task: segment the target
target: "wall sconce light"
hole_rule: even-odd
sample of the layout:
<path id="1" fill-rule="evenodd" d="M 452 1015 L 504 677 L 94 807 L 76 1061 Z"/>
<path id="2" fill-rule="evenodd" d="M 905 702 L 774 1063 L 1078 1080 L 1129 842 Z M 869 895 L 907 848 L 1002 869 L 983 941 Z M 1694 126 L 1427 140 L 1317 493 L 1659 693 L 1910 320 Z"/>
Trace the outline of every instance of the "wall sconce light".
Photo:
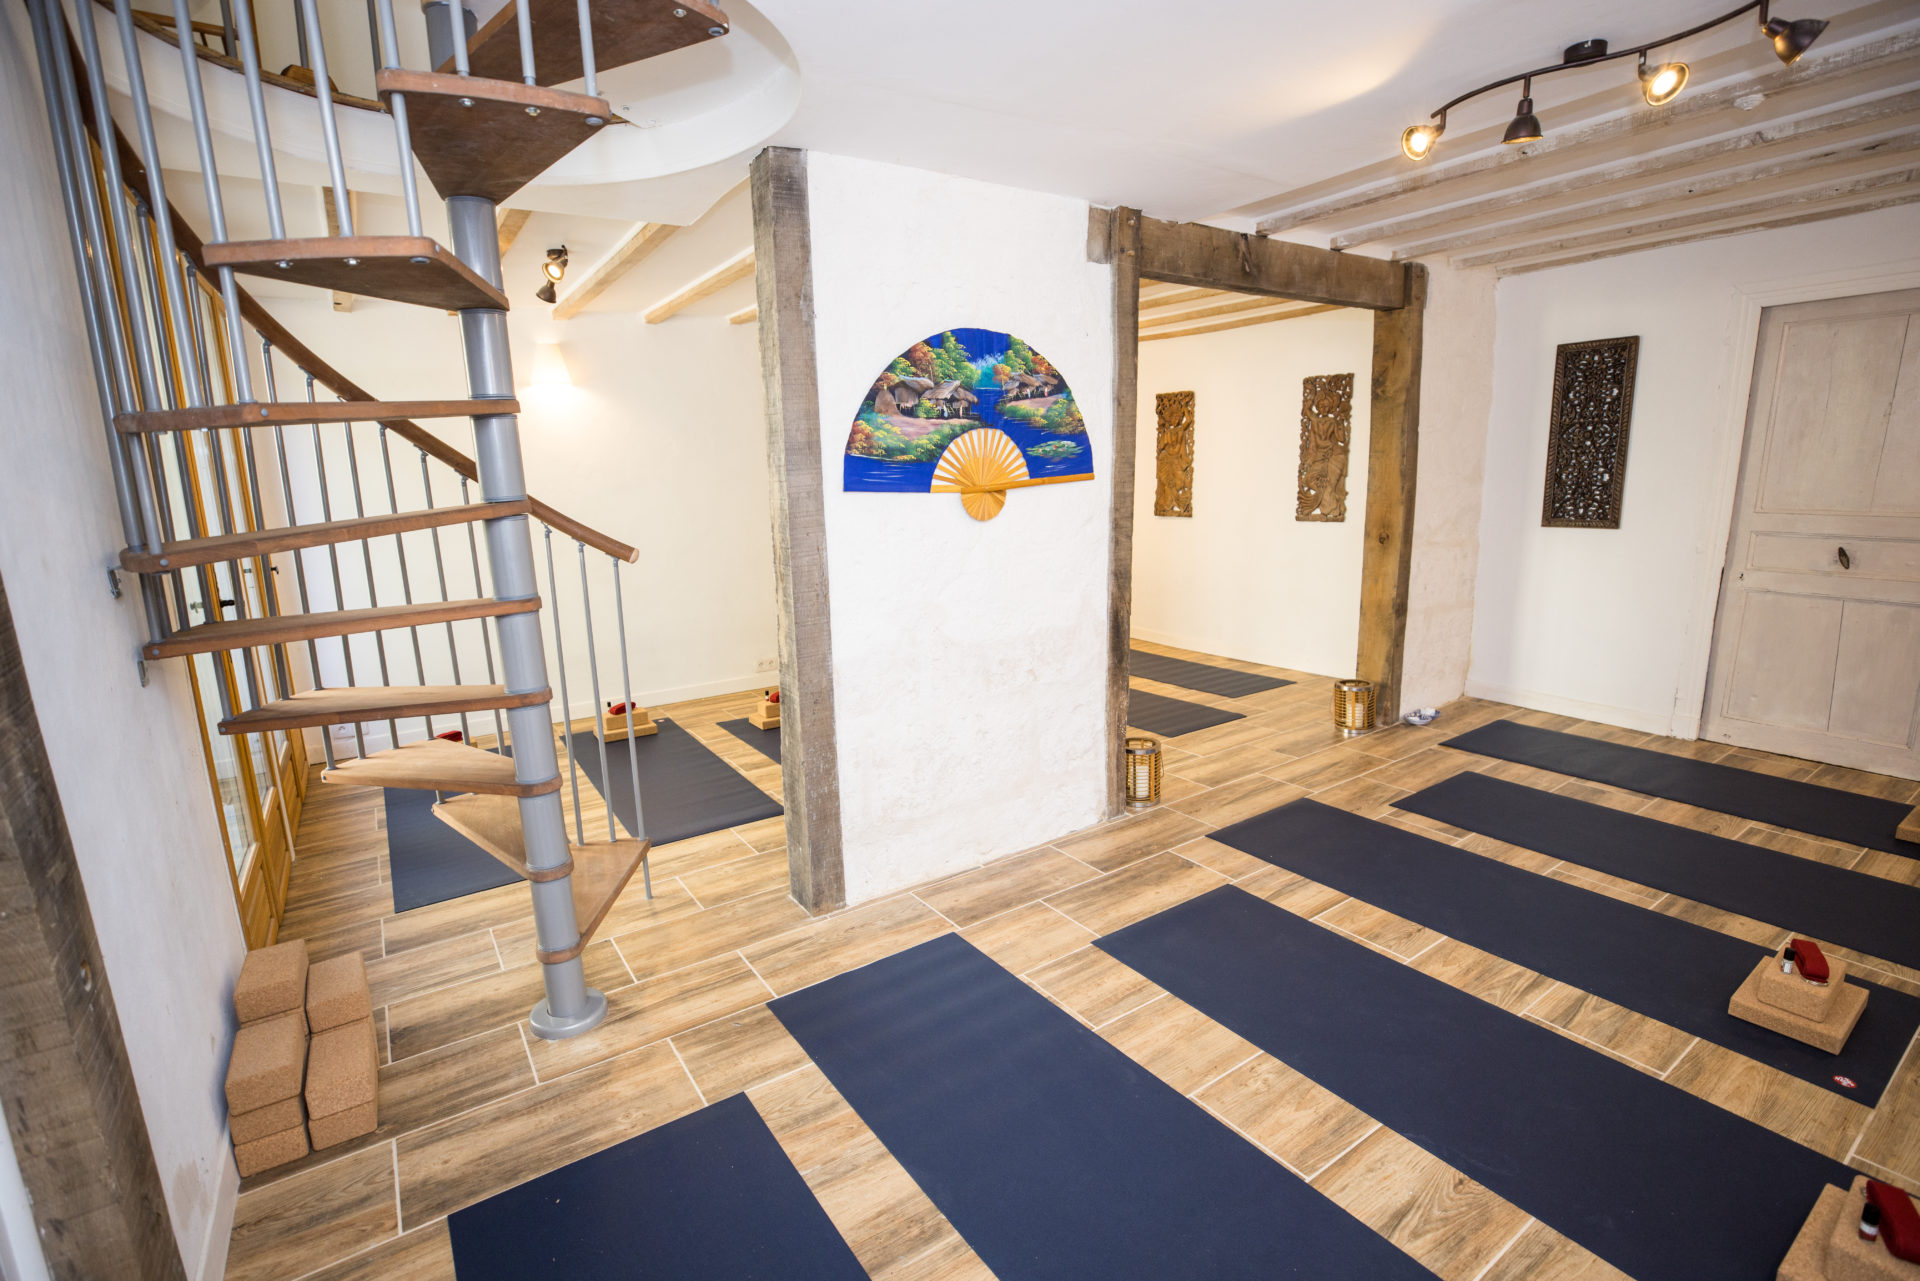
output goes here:
<path id="1" fill-rule="evenodd" d="M 1408 159 L 1419 162 L 1430 157 L 1445 129 L 1448 110 L 1480 95 L 1520 82 L 1523 94 L 1502 140 L 1509 145 L 1533 141 L 1543 136 L 1531 97 L 1531 79 L 1558 71 L 1632 56 L 1638 58 L 1638 76 L 1644 99 L 1653 107 L 1671 103 L 1685 88 L 1690 72 L 1686 63 L 1672 60 L 1649 67 L 1646 55 L 1652 50 L 1675 43 L 1758 10 L 1759 32 L 1770 41 L 1783 64 L 1791 65 L 1818 39 L 1829 23 L 1819 19 L 1788 20 L 1769 17 L 1769 0 L 1751 0 L 1731 12 L 1679 33 L 1634 47 L 1611 52 L 1605 39 L 1586 39 L 1564 49 L 1562 62 L 1506 77 L 1454 98 L 1431 114 L 1436 123 L 1411 125 L 1401 134 L 1401 150 Z"/>
<path id="2" fill-rule="evenodd" d="M 546 279 L 535 295 L 540 301 L 550 304 L 556 302 L 556 285 L 564 276 L 568 262 L 568 252 L 565 245 L 548 250 L 542 269 Z"/>

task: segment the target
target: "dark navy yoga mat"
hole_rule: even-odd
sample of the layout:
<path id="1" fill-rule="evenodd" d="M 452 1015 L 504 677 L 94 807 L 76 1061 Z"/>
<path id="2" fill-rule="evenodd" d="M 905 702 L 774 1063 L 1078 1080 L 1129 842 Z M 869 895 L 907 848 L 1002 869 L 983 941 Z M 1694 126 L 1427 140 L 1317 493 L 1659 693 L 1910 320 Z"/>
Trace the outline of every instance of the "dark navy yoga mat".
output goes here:
<path id="1" fill-rule="evenodd" d="M 1393 803 L 1396 807 L 1577 864 L 1907 966 L 1920 966 L 1920 888 L 1467 771 Z"/>
<path id="2" fill-rule="evenodd" d="M 1431 1273 L 956 935 L 945 936 L 769 1003 L 769 1007 L 1000 1281 L 1174 1281 L 1266 1281 L 1271 1278 L 1431 1278 Z"/>
<path id="3" fill-rule="evenodd" d="M 624 1281 L 865 1281 L 865 1272 L 748 1098 L 739 1094 L 451 1214 L 448 1224 L 458 1281 L 582 1281 L 586 1278 L 620 1278 Z"/>
<path id="4" fill-rule="evenodd" d="M 1845 1166 L 1538 1024 L 1512 1014 L 1229 885 L 1095 941 L 1100 948 L 1411 1141 L 1640 1281 L 1702 1281 L 1708 1277 L 1770 1281 L 1824 1185 L 1847 1186 L 1853 1174 Z M 1365 1276 L 1351 1267 L 1327 1275 Z"/>
<path id="5" fill-rule="evenodd" d="M 430 813 L 438 797 L 430 790 L 387 788 L 384 793 L 391 889 L 396 913 L 520 881 L 522 877 L 485 851 Z"/>
<path id="6" fill-rule="evenodd" d="M 718 726 L 776 762 L 781 762 L 781 734 L 778 726 L 768 729 L 757 728 L 746 718 L 720 722 Z"/>
<path id="7" fill-rule="evenodd" d="M 1129 650 L 1129 674 L 1150 680 L 1229 697 L 1239 697 L 1289 685 L 1292 681 L 1161 655 L 1135 648 Z"/>
<path id="8" fill-rule="evenodd" d="M 1768 951 L 1755 944 L 1309 800 L 1301 800 L 1214 832 L 1212 838 L 1480 949 L 1874 1107 L 1920 1024 L 1920 998 L 1867 982 L 1870 1001 L 1842 1054 L 1834 1055 L 1729 1015 L 1728 1000 Z"/>
<path id="9" fill-rule="evenodd" d="M 682 839 L 781 815 L 784 808 L 671 719 L 660 719 L 657 734 L 606 744 L 607 764 L 613 778 L 611 792 L 601 776 L 599 740 L 594 734 L 574 735 L 574 752 L 589 779 L 611 802 L 622 824 L 632 824 L 635 818 L 629 750 L 637 754 L 641 799 L 644 807 L 645 835 L 656 847 Z"/>
<path id="10" fill-rule="evenodd" d="M 1166 736 L 1176 736 L 1244 718 L 1244 714 L 1180 700 L 1135 689 L 1129 689 L 1128 725 Z"/>
<path id="11" fill-rule="evenodd" d="M 1501 720 L 1461 734 L 1442 745 L 1561 773 L 1821 837 L 1847 845 L 1861 846 L 1920 859 L 1920 844 L 1899 840 L 1895 831 L 1912 805 L 1753 771 Z"/>

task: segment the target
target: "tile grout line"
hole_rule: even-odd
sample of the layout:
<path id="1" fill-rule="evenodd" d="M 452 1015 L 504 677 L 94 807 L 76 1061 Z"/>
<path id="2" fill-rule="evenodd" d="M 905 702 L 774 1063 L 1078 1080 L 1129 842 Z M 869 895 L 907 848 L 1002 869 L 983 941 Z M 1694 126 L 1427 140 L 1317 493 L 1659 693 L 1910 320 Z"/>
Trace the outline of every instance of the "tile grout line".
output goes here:
<path id="1" fill-rule="evenodd" d="M 1250 1054 L 1188 1092 L 1187 1097 L 1196 1102 L 1200 1102 L 1198 1096 L 1221 1080 L 1260 1057 L 1264 1052 L 1256 1047 Z"/>
<path id="2" fill-rule="evenodd" d="M 705 1092 L 702 1088 L 686 1063 L 672 1037 L 667 1037 L 665 1042 L 674 1055 L 678 1064 L 694 1090 L 703 1108 L 708 1106 L 709 1101 Z"/>
<path id="3" fill-rule="evenodd" d="M 1473 1277 L 1470 1281 L 1481 1281 L 1512 1248 L 1537 1220 L 1534 1216 L 1529 1215 L 1527 1219 L 1508 1241 L 1499 1249 Z"/>

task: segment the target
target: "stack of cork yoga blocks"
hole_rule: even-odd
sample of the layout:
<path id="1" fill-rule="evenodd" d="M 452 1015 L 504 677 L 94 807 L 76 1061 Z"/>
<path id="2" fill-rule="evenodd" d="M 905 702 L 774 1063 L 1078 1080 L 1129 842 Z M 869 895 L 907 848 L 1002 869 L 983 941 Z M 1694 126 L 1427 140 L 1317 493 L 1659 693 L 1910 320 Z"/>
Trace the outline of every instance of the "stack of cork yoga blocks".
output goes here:
<path id="1" fill-rule="evenodd" d="M 1864 1240 L 1859 1229 L 1868 1198 L 1868 1177 L 1856 1176 L 1849 1190 L 1826 1186 L 1776 1274 L 1777 1281 L 1920 1281 L 1920 1263 L 1895 1257 L 1883 1223 L 1881 1240 Z M 1882 1196 L 1902 1196 L 1906 1194 L 1882 1185 Z"/>
<path id="2" fill-rule="evenodd" d="M 1816 946 L 1796 938 L 1759 963 L 1729 1001 L 1729 1014 L 1836 1055 L 1843 1049 L 1863 1011 L 1868 997 L 1867 988 L 1846 982 L 1847 968 L 1843 960 L 1825 957 Z M 1810 981 L 1796 964 L 1793 972 L 1783 972 L 1782 961 L 1787 949 L 1805 949 L 1825 968 L 1825 983 Z"/>
<path id="3" fill-rule="evenodd" d="M 369 988 L 363 959 L 357 951 L 310 966 L 305 940 L 294 940 L 249 952 L 234 990 L 234 1006 L 241 1025 L 234 1044 L 225 1086 L 236 1162 L 243 1178 L 369 1133 L 376 1128 L 378 1064 Z"/>
<path id="4" fill-rule="evenodd" d="M 629 708 L 625 702 L 608 703 L 606 712 L 602 716 L 579 718 L 571 722 L 570 729 L 573 734 L 600 734 L 604 730 L 603 741 L 609 743 L 658 734 L 658 726 L 651 718 L 646 708 L 634 704 L 631 709 L 631 731 L 629 725 Z"/>
<path id="5" fill-rule="evenodd" d="M 764 730 L 778 728 L 780 724 L 780 691 L 776 688 L 764 690 L 763 698 L 756 710 L 748 715 L 747 719 L 753 726 Z"/>

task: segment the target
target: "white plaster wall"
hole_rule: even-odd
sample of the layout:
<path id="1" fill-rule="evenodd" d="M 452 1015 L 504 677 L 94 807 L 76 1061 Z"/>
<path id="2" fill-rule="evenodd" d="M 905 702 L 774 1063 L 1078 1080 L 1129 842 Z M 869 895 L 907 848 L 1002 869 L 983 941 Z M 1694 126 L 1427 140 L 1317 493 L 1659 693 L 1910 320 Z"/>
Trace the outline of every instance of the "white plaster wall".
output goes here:
<path id="1" fill-rule="evenodd" d="M 1464 694 L 1472 649 L 1475 586 L 1480 550 L 1480 524 L 1488 423 L 1492 400 L 1496 278 L 1490 270 L 1456 271 L 1437 259 L 1428 263 L 1428 299 L 1424 318 L 1414 535 L 1400 712 L 1419 707 L 1441 707 Z"/>
<path id="2" fill-rule="evenodd" d="M 1344 309 L 1266 325 L 1140 344 L 1139 356 L 1132 635 L 1213 654 L 1332 676 L 1352 676 L 1356 659 L 1369 440 L 1372 312 Z M 1355 376 L 1346 520 L 1340 523 L 1295 520 L 1302 378 L 1343 372 Z M 1193 390 L 1196 408 L 1193 517 L 1154 516 L 1158 392 Z"/>
<path id="3" fill-rule="evenodd" d="M 229 997 L 244 949 L 198 737 L 186 666 L 178 661 L 151 665 L 152 685 L 141 688 L 134 661 L 144 624 L 134 592 L 111 599 L 104 570 L 123 543 L 31 38 L 23 6 L 11 5 L 0 25 L 0 203 L 0 259 L 8 263 L 6 306 L 0 309 L 0 382 L 11 399 L 0 437 L 0 565 L 39 720 L 97 931 L 173 1227 L 190 1276 L 221 1276 L 238 1180 L 228 1144 L 222 1084 L 233 1027 Z"/>
<path id="4" fill-rule="evenodd" d="M 1111 514 L 1113 345 L 1109 268 L 1087 262 L 1086 203 L 888 165 L 811 152 L 809 160 L 814 292 L 836 712 L 847 898 L 852 903 L 1034 845 L 1102 818 L 1105 785 L 1108 541 Z M 956 325 L 1000 329 L 1023 337 L 1067 377 L 1088 422 L 1096 480 L 1013 490 L 1001 515 L 984 524 L 966 516 L 956 495 L 844 493 L 840 476 L 848 427 L 874 377 L 910 343 Z"/>
<path id="5" fill-rule="evenodd" d="M 1494 373 L 1469 693 L 1654 732 L 1693 737 L 1697 730 L 1744 423 L 1761 306 L 1920 285 L 1920 208 L 1908 206 L 1503 278 L 1497 287 Z M 1558 343 L 1631 334 L 1641 337 L 1621 527 L 1618 531 L 1540 527 L 1552 361 Z"/>

